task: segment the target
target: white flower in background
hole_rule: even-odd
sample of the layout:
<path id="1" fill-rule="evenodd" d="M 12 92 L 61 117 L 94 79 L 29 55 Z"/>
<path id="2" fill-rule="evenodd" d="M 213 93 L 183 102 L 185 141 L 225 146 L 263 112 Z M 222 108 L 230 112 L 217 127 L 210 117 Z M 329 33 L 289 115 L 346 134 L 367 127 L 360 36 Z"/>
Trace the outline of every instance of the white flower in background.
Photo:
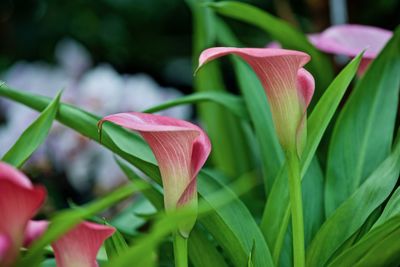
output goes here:
<path id="1" fill-rule="evenodd" d="M 92 60 L 89 53 L 84 46 L 71 39 L 67 38 L 59 42 L 56 48 L 55 56 L 61 67 L 69 76 L 73 78 L 77 78 L 81 75 L 92 66 Z"/>
<path id="2" fill-rule="evenodd" d="M 145 74 L 127 75 L 120 75 L 109 64 L 101 64 L 92 69 L 88 69 L 92 64 L 90 56 L 83 46 L 70 39 L 66 39 L 60 42 L 56 49 L 56 57 L 58 64 L 54 66 L 39 62 L 30 63 L 24 62 L 17 62 L 1 77 L 9 86 L 20 89 L 52 97 L 61 89 L 65 89 L 63 93 L 62 101 L 70 103 L 101 116 L 112 113 L 130 111 L 140 111 L 173 99 L 182 96 L 180 92 L 172 88 L 162 88 L 149 76 Z M 124 181 L 125 177 L 114 160 L 112 153 L 92 141 L 57 123 L 56 123 L 44 145 L 39 148 L 27 164 L 36 166 L 39 162 L 48 161 L 57 169 L 65 171 L 70 182 L 78 190 L 85 190 L 94 182 L 97 189 L 106 190 Z M 15 142 L 19 136 L 39 114 L 17 103 L 1 100 L 0 105 L 6 109 L 5 118 L 8 122 L 0 126 L 0 156 L 4 154 Z M 190 107 L 177 107 L 162 112 L 163 114 L 187 120 L 190 116 Z"/>
<path id="3" fill-rule="evenodd" d="M 77 100 L 79 106 L 84 107 L 89 111 L 102 116 L 117 108 L 120 108 L 120 104 L 124 93 L 124 79 L 109 65 L 101 65 L 91 70 L 90 70 L 83 75 L 78 86 L 79 97 Z"/>

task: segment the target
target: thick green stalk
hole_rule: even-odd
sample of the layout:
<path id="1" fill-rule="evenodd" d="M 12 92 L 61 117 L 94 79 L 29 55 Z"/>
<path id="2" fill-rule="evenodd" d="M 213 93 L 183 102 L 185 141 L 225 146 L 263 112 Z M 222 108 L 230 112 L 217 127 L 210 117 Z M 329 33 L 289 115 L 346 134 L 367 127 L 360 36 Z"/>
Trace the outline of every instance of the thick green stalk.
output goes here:
<path id="1" fill-rule="evenodd" d="M 290 202 L 292 218 L 293 241 L 293 245 L 294 267 L 304 267 L 305 265 L 304 231 L 303 210 L 302 204 L 301 181 L 301 176 L 300 172 L 299 159 L 296 150 L 292 149 L 286 153 L 288 167 Z"/>
<path id="2" fill-rule="evenodd" d="M 175 262 L 175 267 L 187 267 L 188 265 L 188 255 L 187 242 L 187 238 L 183 237 L 179 232 L 177 232 L 173 234 L 173 243 Z"/>

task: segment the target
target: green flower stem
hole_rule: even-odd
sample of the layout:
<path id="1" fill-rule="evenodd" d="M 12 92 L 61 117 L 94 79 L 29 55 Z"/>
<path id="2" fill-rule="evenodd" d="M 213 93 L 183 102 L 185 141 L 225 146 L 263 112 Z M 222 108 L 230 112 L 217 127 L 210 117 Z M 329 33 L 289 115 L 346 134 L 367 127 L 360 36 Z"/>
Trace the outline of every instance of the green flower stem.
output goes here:
<path id="1" fill-rule="evenodd" d="M 304 267 L 305 265 L 304 231 L 303 210 L 302 204 L 301 181 L 299 161 L 296 150 L 292 149 L 286 153 L 288 167 L 290 202 L 292 218 L 293 242 L 294 267 Z"/>
<path id="2" fill-rule="evenodd" d="M 183 237 L 179 232 L 175 232 L 173 236 L 173 243 L 175 262 L 175 267 L 187 267 L 188 265 L 188 261 L 187 242 L 187 238 Z"/>

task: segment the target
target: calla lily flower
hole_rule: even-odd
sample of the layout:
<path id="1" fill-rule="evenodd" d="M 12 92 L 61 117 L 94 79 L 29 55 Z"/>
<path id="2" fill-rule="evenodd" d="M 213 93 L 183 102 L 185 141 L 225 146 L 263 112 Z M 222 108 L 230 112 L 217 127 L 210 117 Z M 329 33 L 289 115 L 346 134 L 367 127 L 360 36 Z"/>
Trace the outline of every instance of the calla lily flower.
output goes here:
<path id="1" fill-rule="evenodd" d="M 198 173 L 205 162 L 211 150 L 211 145 L 209 139 L 203 130 L 197 126 L 188 122 L 164 116 L 133 112 L 129 113 L 121 113 L 107 116 L 100 121 L 99 128 L 106 120 L 126 128 L 139 132 L 149 145 L 154 154 L 159 166 L 164 190 L 164 203 L 167 212 L 174 210 L 178 207 L 187 206 L 197 208 L 197 189 L 196 178 Z M 182 236 L 187 238 L 196 220 L 195 216 L 185 224 L 179 226 L 179 231 Z"/>
<path id="2" fill-rule="evenodd" d="M 348 24 L 346 25 L 337 25 L 329 28 L 322 32 L 313 44 L 322 51 L 339 55 L 343 55 L 351 57 L 356 57 L 361 51 L 365 50 L 358 72 L 359 76 L 363 74 L 370 63 L 379 53 L 391 37 L 394 34 L 390 31 L 375 27 L 363 25 L 354 25 Z"/>
<path id="3" fill-rule="evenodd" d="M 228 54 L 235 54 L 245 60 L 253 69 L 262 83 L 268 99 L 273 119 L 279 140 L 284 149 L 289 150 L 296 150 L 300 156 L 306 141 L 306 110 L 311 100 L 315 88 L 314 80 L 311 74 L 302 67 L 310 60 L 310 56 L 302 52 L 282 49 L 254 48 L 241 48 L 217 47 L 208 49 L 202 52 L 199 59 L 199 68 L 208 62 L 212 60 Z"/>
<path id="4" fill-rule="evenodd" d="M 55 242 L 52 245 L 54 251 L 57 267 L 98 267 L 96 259 L 97 254 L 103 242 L 115 232 L 114 227 L 87 222 L 83 222 L 68 232 Z"/>
<path id="5" fill-rule="evenodd" d="M 29 179 L 22 173 L 13 167 L 3 162 L 0 162 L 0 266 L 5 267 L 12 266 L 19 254 L 20 247 L 28 244 L 32 241 L 34 237 L 38 237 L 43 230 L 37 228 L 43 228 L 36 225 L 32 227 L 34 223 L 29 221 L 37 212 L 45 200 L 46 194 L 46 190 L 41 186 L 33 186 Z M 35 233 L 31 235 L 33 228 Z M 27 232 L 29 236 L 25 236 Z"/>

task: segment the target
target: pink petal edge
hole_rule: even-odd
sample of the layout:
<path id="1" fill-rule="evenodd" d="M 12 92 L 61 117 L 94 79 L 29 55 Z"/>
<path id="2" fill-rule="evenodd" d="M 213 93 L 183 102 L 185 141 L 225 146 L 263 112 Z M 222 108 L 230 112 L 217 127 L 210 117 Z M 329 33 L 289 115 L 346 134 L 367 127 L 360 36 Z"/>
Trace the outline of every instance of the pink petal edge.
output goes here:
<path id="1" fill-rule="evenodd" d="M 206 161 L 211 151 L 211 144 L 209 139 L 205 132 L 199 127 L 189 122 L 164 116 L 137 112 L 128 112 L 126 113 L 118 113 L 104 117 L 99 123 L 99 128 L 106 121 L 112 122 L 118 125 L 141 133 L 168 132 L 183 132 L 187 134 L 195 134 L 197 136 L 193 143 L 193 149 L 191 158 L 192 164 L 192 178 L 196 176 Z"/>
<path id="2" fill-rule="evenodd" d="M 305 103 L 305 107 L 309 107 L 308 106 L 311 101 L 315 88 L 315 81 L 311 73 L 309 73 L 306 69 L 302 68 L 298 70 L 297 77 L 297 87 Z"/>
<path id="3" fill-rule="evenodd" d="M 32 243 L 34 241 L 43 235 L 43 233 L 47 230 L 48 226 L 48 221 L 42 220 L 30 220 L 27 225 L 25 231 L 24 240 L 24 244 L 23 242 L 24 247 L 29 247 Z"/>
<path id="4" fill-rule="evenodd" d="M 5 234 L 0 234 L 0 263 L 1 263 L 7 254 L 9 249 L 11 245 L 11 241 L 9 237 Z"/>
<path id="5" fill-rule="evenodd" d="M 89 222 L 82 222 L 52 244 L 54 251 L 56 262 L 58 267 L 74 267 L 78 266 L 83 267 L 97 267 L 98 265 L 96 260 L 97 254 L 104 241 L 115 232 L 115 228 L 109 226 L 97 224 Z"/>
<path id="6" fill-rule="evenodd" d="M 3 162 L 0 162 L 0 219 L 0 233 L 7 235 L 9 237 L 11 245 L 7 253 L 4 257 L 2 262 L 3 266 L 12 266 L 18 256 L 20 247 L 23 245 L 25 230 L 29 221 L 37 212 L 45 201 L 46 195 L 46 191 L 44 187 L 40 186 L 33 186 L 29 180 L 24 174 L 13 167 Z"/>
<path id="7" fill-rule="evenodd" d="M 357 56 L 362 50 L 367 49 L 362 57 L 372 59 L 376 57 L 391 37 L 392 37 L 393 33 L 387 30 L 371 26 L 351 24 L 345 24 L 343 25 L 338 25 L 330 27 L 321 33 L 316 43 L 315 44 L 317 48 L 325 52 L 353 57 Z"/>
<path id="8" fill-rule="evenodd" d="M 27 188 L 33 188 L 33 186 L 30 180 L 23 173 L 12 166 L 4 162 L 0 162 L 0 181 L 5 180 L 11 181 L 16 184 L 22 187 Z"/>

